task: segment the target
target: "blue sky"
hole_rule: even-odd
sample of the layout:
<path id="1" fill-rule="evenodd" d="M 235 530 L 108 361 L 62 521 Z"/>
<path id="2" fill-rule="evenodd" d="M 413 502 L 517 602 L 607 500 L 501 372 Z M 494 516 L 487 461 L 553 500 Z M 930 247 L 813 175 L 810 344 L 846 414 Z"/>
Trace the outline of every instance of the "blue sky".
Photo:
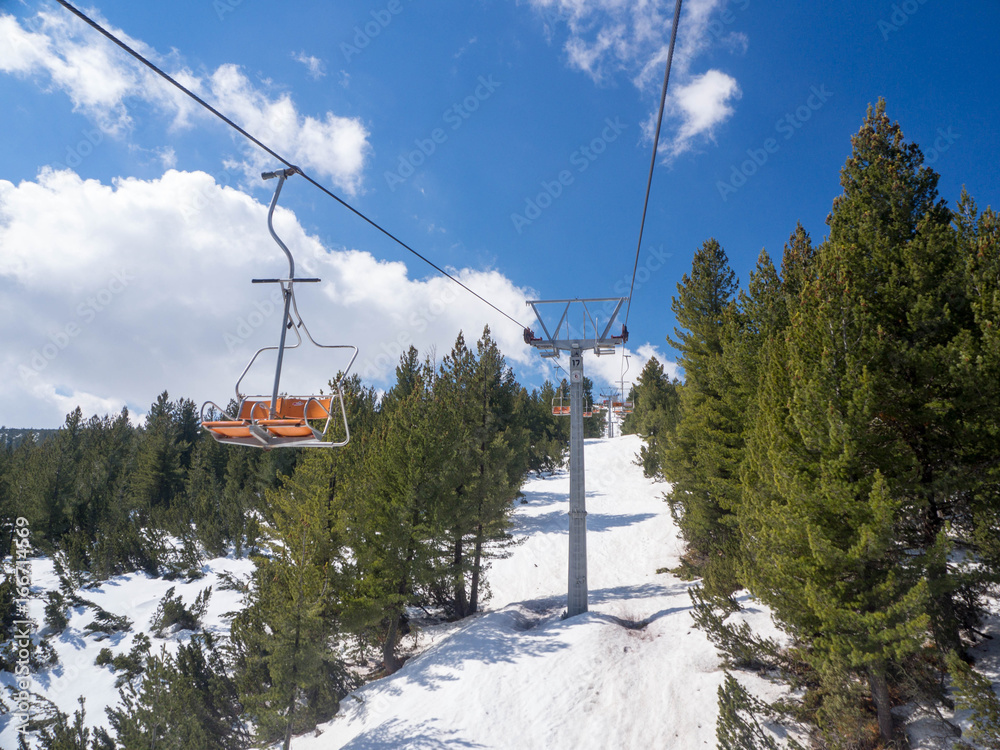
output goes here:
<path id="1" fill-rule="evenodd" d="M 272 3 L 250 0 L 176 0 L 168 5 L 102 0 L 82 7 L 312 175 L 525 324 L 532 323 L 525 298 L 614 297 L 626 290 L 633 262 L 673 3 L 668 0 L 482 0 L 424 3 L 402 0 Z M 281 271 L 281 255 L 267 235 L 263 211 L 272 190 L 254 172 L 279 166 L 140 69 L 54 2 L 0 2 L 0 90 L 6 138 L 0 152 L 0 297 L 4 350 L 0 357 L 0 424 L 55 427 L 77 402 L 89 413 L 128 408 L 141 414 L 157 393 L 226 402 L 249 354 L 277 337 L 267 291 L 247 282 Z M 998 3 L 987 0 L 812 3 L 688 0 L 685 4 L 629 329 L 632 376 L 650 355 L 672 360 L 670 298 L 701 242 L 718 237 L 743 282 L 763 247 L 776 257 L 798 220 L 820 241 L 845 158 L 868 105 L 879 97 L 941 175 L 940 194 L 953 205 L 964 183 L 981 205 L 998 205 Z M 521 331 L 298 178 L 283 191 L 278 226 L 305 268 L 324 278 L 323 286 L 299 290 L 304 314 L 318 340 L 359 345 L 358 371 L 379 388 L 388 386 L 397 357 L 408 343 L 443 357 L 461 328 L 474 341 L 489 323 L 522 382 L 535 386 L 554 371 L 521 342 Z M 305 357 L 293 366 L 288 389 L 314 390 L 340 362 Z M 617 379 L 618 363 L 588 358 L 587 371 L 601 383 Z"/>

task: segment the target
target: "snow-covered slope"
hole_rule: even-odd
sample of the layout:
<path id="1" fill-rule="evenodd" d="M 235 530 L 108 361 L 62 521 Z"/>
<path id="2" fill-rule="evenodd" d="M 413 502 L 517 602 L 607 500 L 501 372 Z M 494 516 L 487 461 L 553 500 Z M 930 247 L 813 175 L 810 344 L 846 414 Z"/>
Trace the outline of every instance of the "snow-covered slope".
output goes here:
<path id="1" fill-rule="evenodd" d="M 151 642 L 150 654 L 157 655 L 163 647 L 172 653 L 193 634 L 189 631 L 166 633 L 161 639 L 152 634 L 150 623 L 162 598 L 170 588 L 190 607 L 200 592 L 211 585 L 213 591 L 202 623 L 204 631 L 219 635 L 229 635 L 229 621 L 224 615 L 241 607 L 241 595 L 233 591 L 220 589 L 220 576 L 227 572 L 244 579 L 253 571 L 251 560 L 229 558 L 212 559 L 202 566 L 203 577 L 189 582 L 165 580 L 138 573 L 116 577 L 96 587 L 78 590 L 79 596 L 113 614 L 126 616 L 133 624 L 130 630 L 109 635 L 87 632 L 86 626 L 95 620 L 95 608 L 80 605 L 70 609 L 67 627 L 61 634 L 47 638 L 58 656 L 57 665 L 31 674 L 30 691 L 43 697 L 69 716 L 79 709 L 78 697 L 85 697 L 87 726 L 108 726 L 105 709 L 119 704 L 119 691 L 115 686 L 116 674 L 109 668 L 95 665 L 95 660 L 103 648 L 110 648 L 115 655 L 128 653 L 140 633 L 148 634 Z M 59 580 L 51 558 L 32 559 L 33 598 L 29 603 L 29 615 L 42 628 L 44 622 L 45 592 L 59 590 Z M 17 748 L 17 726 L 11 714 L 0 715 L 0 748 Z M 14 705 L 11 696 L 16 683 L 12 674 L 0 671 L 0 690 L 8 709 Z M 44 704 L 36 700 L 32 704 L 32 715 L 51 713 Z"/>
<path id="2" fill-rule="evenodd" d="M 665 487 L 645 479 L 633 462 L 641 443 L 636 437 L 586 442 L 590 612 L 564 621 L 567 567 L 568 473 L 530 481 L 524 488 L 526 503 L 518 509 L 516 534 L 525 539 L 509 558 L 496 562 L 488 575 L 493 594 L 488 611 L 465 621 L 418 635 L 428 644 L 395 675 L 368 685 L 345 699 L 341 713 L 316 734 L 295 739 L 294 750 L 421 748 L 595 748 L 676 748 L 680 750 L 715 747 L 716 692 L 724 679 L 718 656 L 703 634 L 693 628 L 686 583 L 656 569 L 677 566 L 682 546 L 662 495 Z M 750 608 L 745 614 L 755 628 L 769 634 L 774 630 L 766 613 Z M 754 692 L 769 697 L 776 689 L 763 681 L 755 681 Z"/>
<path id="3" fill-rule="evenodd" d="M 662 495 L 667 486 L 645 479 L 634 460 L 642 443 L 636 437 L 586 442 L 590 612 L 564 621 L 567 567 L 569 477 L 566 471 L 527 482 L 515 522 L 515 535 L 522 541 L 507 559 L 495 561 L 487 577 L 493 594 L 485 612 L 458 623 L 428 627 L 407 638 L 406 648 L 415 654 L 396 675 L 371 683 L 346 698 L 336 719 L 293 741 L 294 750 L 428 750 L 458 748 L 581 750 L 588 748 L 691 750 L 716 747 L 717 690 L 724 676 L 718 654 L 692 622 L 689 584 L 655 570 L 678 566 L 682 545 Z M 103 709 L 119 701 L 111 670 L 93 665 L 100 648 L 109 647 L 117 654 L 128 652 L 139 631 L 146 631 L 159 601 L 172 585 L 188 605 L 205 586 L 215 586 L 204 626 L 222 636 L 229 630 L 224 613 L 239 608 L 239 595 L 217 586 L 226 570 L 244 578 L 252 569 L 251 561 L 223 558 L 205 564 L 205 578 L 185 584 L 132 574 L 78 593 L 111 613 L 128 615 L 134 630 L 104 638 L 84 631 L 94 617 L 93 608 L 74 608 L 66 632 L 52 639 L 60 665 L 34 676 L 34 689 L 70 715 L 77 707 L 77 696 L 86 696 L 88 725 L 107 724 Z M 908 714 L 910 740 L 915 750 L 950 749 L 954 737 L 936 716 L 919 716 L 900 708 L 900 718 Z M 51 561 L 34 559 L 33 619 L 43 621 L 44 591 L 59 588 Z M 762 636 L 783 640 L 763 608 L 743 595 L 741 616 Z M 993 680 L 1000 676 L 1000 640 L 986 641 L 975 656 Z M 740 681 L 762 700 L 775 700 L 785 689 L 753 675 L 739 674 Z M 9 716 L 0 715 L 0 748 L 17 746 Z M 153 654 L 163 646 L 172 651 L 190 632 L 152 639 Z M 12 686 L 12 675 L 0 672 L 0 685 Z M 986 629 L 1000 632 L 1000 618 L 993 618 Z"/>

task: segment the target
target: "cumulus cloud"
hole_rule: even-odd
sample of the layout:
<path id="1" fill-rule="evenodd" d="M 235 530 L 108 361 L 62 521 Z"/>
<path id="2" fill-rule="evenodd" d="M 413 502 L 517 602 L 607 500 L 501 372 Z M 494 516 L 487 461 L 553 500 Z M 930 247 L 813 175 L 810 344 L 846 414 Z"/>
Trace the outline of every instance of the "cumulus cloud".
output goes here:
<path id="1" fill-rule="evenodd" d="M 237 66 L 228 64 L 219 67 L 203 85 L 209 91 L 218 108 L 259 139 L 303 168 L 331 178 L 349 192 L 354 193 L 360 185 L 365 158 L 369 150 L 368 131 L 357 118 L 339 117 L 328 111 L 323 119 L 301 115 L 288 93 L 274 98 L 256 88 Z M 273 158 L 254 148 L 241 163 L 227 162 L 226 167 L 243 167 L 248 177 L 256 177 L 262 168 L 273 164 Z"/>
<path id="2" fill-rule="evenodd" d="M 201 402 L 209 399 L 225 404 L 232 396 L 236 379 L 256 348 L 276 343 L 280 326 L 277 289 L 249 283 L 252 278 L 281 276 L 288 271 L 284 256 L 266 232 L 266 205 L 236 189 L 221 186 L 207 173 L 168 171 L 158 180 L 121 179 L 110 185 L 82 179 L 71 171 L 45 171 L 34 181 L 0 183 L 0 310 L 0 336 L 5 343 L 0 359 L 0 413 L 8 425 L 53 427 L 79 402 L 87 412 L 117 411 L 123 405 L 143 412 L 161 389 Z M 363 250 L 331 250 L 305 231 L 293 213 L 278 207 L 275 228 L 295 254 L 299 274 L 323 278 L 323 283 L 297 287 L 298 304 L 311 333 L 321 343 L 357 345 L 361 351 L 354 368 L 369 382 L 385 384 L 408 345 L 441 356 L 449 351 L 460 329 L 474 342 L 488 324 L 511 364 L 520 372 L 538 367 L 538 358 L 523 342 L 520 329 L 443 277 L 414 278 L 401 262 L 382 262 Z M 304 348 L 289 354 L 282 390 L 313 392 L 348 363 L 346 355 Z M 496 271 L 458 269 L 458 278 L 516 317 L 524 314 L 524 299 L 533 295 Z M 247 390 L 269 392 L 274 360 L 266 360 L 248 377 Z M 305 187 L 291 179 L 284 191 Z"/>
<path id="3" fill-rule="evenodd" d="M 92 119 L 106 134 L 125 136 L 134 127 L 130 106 L 140 101 L 171 117 L 174 129 L 188 128 L 195 117 L 206 118 L 211 116 L 182 93 L 86 27 L 81 21 L 66 14 L 43 12 L 21 22 L 9 14 L 0 14 L 0 71 L 36 80 L 51 89 L 63 91 L 70 99 L 75 110 Z M 329 112 L 316 116 L 301 113 L 288 93 L 271 91 L 269 86 L 256 86 L 237 65 L 224 64 L 207 76 L 194 75 L 173 57 L 166 58 L 120 30 L 110 27 L 112 32 L 251 133 L 304 168 L 332 181 L 339 187 L 353 194 L 360 186 L 365 159 L 370 151 L 369 134 L 360 119 L 341 117 Z M 263 163 L 260 151 L 246 143 L 243 160 L 236 166 L 252 175 Z"/>
<path id="4" fill-rule="evenodd" d="M 613 356 L 595 357 L 588 358 L 585 365 L 588 377 L 598 382 L 613 384 L 617 389 L 624 376 L 626 396 L 630 387 L 634 385 L 643 369 L 651 358 L 656 358 L 663 367 L 666 374 L 672 378 L 680 378 L 681 373 L 676 363 L 668 359 L 665 354 L 650 344 L 644 344 L 634 348 L 628 348 L 624 351 L 628 358 L 624 363 L 620 352 Z"/>
<path id="5" fill-rule="evenodd" d="M 734 111 L 732 102 L 739 99 L 742 94 L 736 80 L 720 71 L 711 70 L 678 87 L 673 98 L 673 104 L 681 119 L 681 124 L 669 146 L 669 155 L 676 156 L 690 148 L 694 140 L 699 137 L 711 137 L 716 127 L 730 118 Z"/>
<path id="6" fill-rule="evenodd" d="M 527 0 L 543 15 L 549 35 L 558 25 L 565 25 L 568 33 L 564 49 L 569 64 L 602 84 L 620 75 L 629 76 L 636 87 L 650 96 L 658 92 L 667 58 L 674 5 L 673 0 Z M 727 7 L 728 0 L 691 0 L 684 4 L 673 63 L 671 91 L 667 106 L 668 132 L 673 122 L 674 135 L 667 135 L 662 146 L 668 160 L 692 148 L 701 140 L 711 139 L 717 126 L 729 119 L 734 111 L 732 103 L 741 96 L 737 80 L 717 69 L 694 74 L 694 63 L 701 54 L 717 43 L 734 50 L 746 49 L 746 38 L 741 33 L 727 30 L 719 18 L 723 12 L 732 13 Z M 644 126 L 645 137 L 652 139 L 655 128 L 655 111 Z"/>
<path id="7" fill-rule="evenodd" d="M 172 111 L 179 122 L 183 122 L 194 106 L 182 100 L 179 92 L 169 90 L 154 80 L 155 74 L 137 65 L 128 64 L 120 51 L 102 38 L 98 38 L 78 20 L 63 13 L 42 11 L 22 24 L 13 16 L 0 13 L 0 38 L 5 42 L 0 47 L 0 72 L 42 80 L 52 89 L 60 90 L 69 97 L 75 110 L 91 118 L 106 133 L 121 134 L 133 124 L 126 104 L 128 99 L 142 99 L 161 109 Z M 142 54 L 155 57 L 155 53 L 139 40 L 133 39 L 119 29 L 112 29 L 121 39 Z"/>
<path id="8" fill-rule="evenodd" d="M 65 171 L 45 170 L 35 181 L 0 182 L 0 337 L 6 345 L 0 355 L 0 414 L 10 426 L 56 426 L 78 403 L 87 414 L 116 412 L 126 405 L 134 413 L 142 413 L 163 388 L 174 396 L 228 403 L 240 372 L 258 347 L 276 344 L 280 327 L 280 295 L 274 286 L 251 285 L 250 279 L 283 277 L 287 260 L 266 232 L 266 204 L 237 189 L 221 186 L 208 173 L 169 171 L 157 180 L 121 179 L 110 185 Z M 353 368 L 366 382 L 383 387 L 390 383 L 399 358 L 411 344 L 439 361 L 450 350 L 460 329 L 473 343 L 487 325 L 519 377 L 532 381 L 550 375 L 535 351 L 523 343 L 521 329 L 442 276 L 415 277 L 403 263 L 381 261 L 362 249 L 333 250 L 305 231 L 293 212 L 279 207 L 275 215 L 276 230 L 294 254 L 299 275 L 322 278 L 322 283 L 297 287 L 298 307 L 317 342 L 356 345 L 361 350 Z M 288 355 L 281 389 L 313 393 L 348 363 L 349 356 L 305 347 Z M 517 319 L 525 319 L 524 300 L 538 297 L 495 270 L 453 269 L 460 280 Z M 620 357 L 587 358 L 588 375 L 609 382 L 620 379 Z M 256 394 L 270 392 L 274 360 L 264 358 L 248 377 L 245 390 Z M 655 350 L 642 346 L 633 356 L 630 377 L 636 375 Z M 284 191 L 306 188 L 292 177 Z"/>

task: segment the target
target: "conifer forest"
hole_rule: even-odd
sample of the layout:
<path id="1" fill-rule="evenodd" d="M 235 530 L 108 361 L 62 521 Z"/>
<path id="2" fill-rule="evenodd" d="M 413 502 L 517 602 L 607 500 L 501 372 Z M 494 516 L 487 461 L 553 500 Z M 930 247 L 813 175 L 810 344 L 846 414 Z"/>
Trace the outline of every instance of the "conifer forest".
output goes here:
<path id="1" fill-rule="evenodd" d="M 663 334 L 678 353 L 682 379 L 673 379 L 654 357 L 638 376 L 622 431 L 643 437 L 635 468 L 657 482 L 685 545 L 680 567 L 669 571 L 690 583 L 692 620 L 720 652 L 728 675 L 718 695 L 717 747 L 727 750 L 872 750 L 907 747 L 900 707 L 969 712 L 973 728 L 954 739 L 954 748 L 1000 748 L 1000 700 L 970 654 L 996 609 L 1000 575 L 1000 220 L 968 194 L 940 197 L 937 176 L 881 100 L 871 105 L 852 141 L 822 238 L 814 237 L 790 215 L 785 248 L 761 251 L 754 272 L 741 284 L 718 241 L 706 237 L 662 313 L 677 325 Z M 281 746 L 335 716 L 351 690 L 404 668 L 400 644 L 416 612 L 455 623 L 482 611 L 490 598 L 490 563 L 511 554 L 512 522 L 526 478 L 562 468 L 569 443 L 569 421 L 553 415 L 552 403 L 568 386 L 565 380 L 530 390 L 522 386 L 487 328 L 473 345 L 461 334 L 440 361 L 411 347 L 396 366 L 395 384 L 383 394 L 353 375 L 343 385 L 352 439 L 343 449 L 254 451 L 220 444 L 204 434 L 195 402 L 161 393 L 137 427 L 126 413 L 91 417 L 76 409 L 55 433 L 5 430 L 0 455 L 0 624 L 10 645 L 20 621 L 14 555 L 20 519 L 31 528 L 33 552 L 56 561 L 61 590 L 48 592 L 33 665 L 52 663 L 47 641 L 62 632 L 70 609 L 86 601 L 88 586 L 127 573 L 196 581 L 204 559 L 229 555 L 253 560 L 253 576 L 227 583 L 242 597 L 227 639 L 197 632 L 210 591 L 192 605 L 168 594 L 156 612 L 159 629 L 181 626 L 196 633 L 174 653 L 156 652 L 147 643 L 101 657 L 120 679 L 120 703 L 108 712 L 110 729 L 89 729 L 83 704 L 74 716 L 55 709 L 35 721 L 40 746 L 57 750 L 94 750 L 164 748 L 230 749 Z M 744 593 L 769 610 L 785 640 L 764 637 L 730 619 L 747 603 Z M 785 687 L 785 698 L 769 703 L 747 692 L 737 678 L 741 672 L 763 675 Z M 130 627 L 120 613 L 101 611 L 94 626 L 112 634 Z M 18 655 L 9 645 L 0 656 L 0 670 L 15 673 Z M 764 724 L 800 727 L 799 740 L 765 731 Z M 603 419 L 587 420 L 588 439 L 603 435 Z"/>

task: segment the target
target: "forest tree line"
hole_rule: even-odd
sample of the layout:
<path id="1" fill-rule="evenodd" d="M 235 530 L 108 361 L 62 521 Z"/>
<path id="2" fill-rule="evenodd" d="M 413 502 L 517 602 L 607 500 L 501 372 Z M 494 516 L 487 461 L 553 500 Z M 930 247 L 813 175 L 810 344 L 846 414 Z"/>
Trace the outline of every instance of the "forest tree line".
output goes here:
<path id="1" fill-rule="evenodd" d="M 649 438 L 642 459 L 647 472 L 671 482 L 667 497 L 688 546 L 681 571 L 702 581 L 694 596 L 698 620 L 737 666 L 780 672 L 800 697 L 775 707 L 760 706 L 732 679 L 721 693 L 720 748 L 777 748 L 775 741 L 756 730 L 755 711 L 788 716 L 811 725 L 815 747 L 860 749 L 908 746 L 894 708 L 908 703 L 933 712 L 942 707 L 974 708 L 973 740 L 1000 748 L 1000 703 L 968 653 L 981 639 L 1000 573 L 1000 223 L 992 209 L 980 211 L 965 190 L 953 210 L 937 194 L 938 175 L 924 164 L 919 146 L 908 142 L 880 102 L 869 110 L 841 174 L 842 191 L 827 218 L 829 236 L 817 245 L 799 224 L 785 246 L 779 266 L 763 251 L 742 291 L 720 243 L 709 239 L 698 251 L 672 302 L 684 384 L 669 382 L 655 361 L 644 372 L 634 394 L 637 405 L 631 427 Z M 768 606 L 793 645 L 783 650 L 725 622 L 741 588 Z"/>
<path id="2" fill-rule="evenodd" d="M 35 549 L 56 559 L 66 585 L 48 599 L 43 634 L 56 637 L 66 626 L 68 608 L 85 601 L 87 585 L 130 571 L 194 579 L 206 557 L 249 553 L 256 565 L 251 580 L 228 582 L 243 591 L 244 605 L 232 622 L 230 638 L 223 642 L 199 633 L 174 655 L 149 653 L 148 640 L 126 653 L 104 653 L 98 662 L 113 667 L 123 681 L 121 704 L 109 712 L 115 737 L 85 729 L 83 706 L 73 718 L 55 713 L 36 726 L 45 747 L 82 749 L 163 747 L 237 748 L 285 740 L 334 716 L 344 695 L 359 685 L 359 674 L 387 675 L 401 667 L 400 645 L 413 611 L 425 610 L 445 619 L 460 619 L 478 611 L 489 596 L 487 569 L 513 543 L 509 523 L 527 473 L 555 470 L 568 444 L 569 419 L 552 416 L 552 405 L 564 383 L 529 392 L 519 384 L 488 330 L 472 349 L 461 336 L 439 365 L 423 359 L 413 347 L 401 357 L 393 386 L 383 395 L 353 376 L 343 386 L 352 439 L 344 449 L 258 451 L 219 444 L 201 431 L 195 403 L 161 394 L 139 428 L 131 426 L 128 413 L 85 419 L 78 409 L 46 440 L 24 440 L 0 450 L 0 553 L 8 556 L 16 517 L 28 519 Z M 157 614 L 158 627 L 196 623 L 209 594 L 193 607 L 166 596 Z M 7 631 L 15 619 L 12 577 L 7 570 L 0 586 L 0 620 Z M 109 629 L 128 627 L 113 613 L 98 614 Z M 55 653 L 42 647 L 38 664 Z"/>

